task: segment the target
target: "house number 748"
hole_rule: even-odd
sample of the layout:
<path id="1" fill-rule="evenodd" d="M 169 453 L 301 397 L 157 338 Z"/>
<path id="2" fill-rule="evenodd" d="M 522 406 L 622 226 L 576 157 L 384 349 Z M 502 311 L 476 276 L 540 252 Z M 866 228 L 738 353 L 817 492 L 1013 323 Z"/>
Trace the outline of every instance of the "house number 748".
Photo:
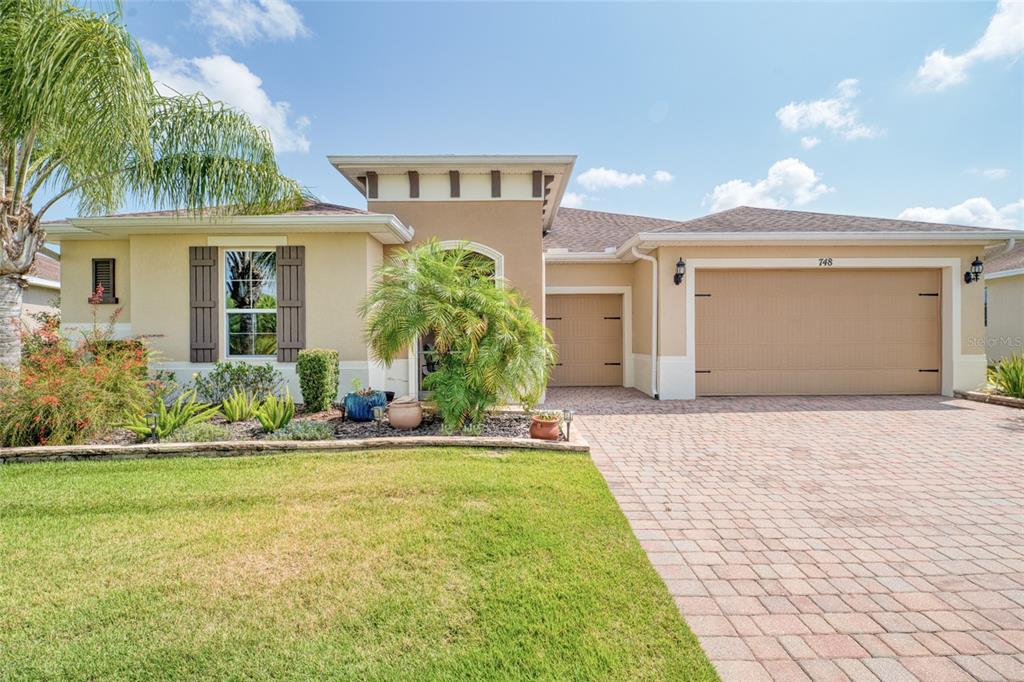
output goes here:
<path id="1" fill-rule="evenodd" d="M 833 264 L 833 258 L 819 258 L 819 267 L 831 267 Z"/>

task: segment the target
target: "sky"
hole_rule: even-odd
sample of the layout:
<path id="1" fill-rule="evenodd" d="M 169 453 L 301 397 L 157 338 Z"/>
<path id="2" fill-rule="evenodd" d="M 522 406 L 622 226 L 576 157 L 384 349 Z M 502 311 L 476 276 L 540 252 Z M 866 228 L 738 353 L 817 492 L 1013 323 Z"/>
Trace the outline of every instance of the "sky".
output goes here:
<path id="1" fill-rule="evenodd" d="M 1024 229 L 1024 2 L 908 2 L 510 3 L 289 2 L 285 0 L 191 0 L 175 2 L 128 2 L 123 3 L 128 28 L 141 43 L 159 86 L 186 93 L 198 90 L 241 109 L 271 132 L 282 169 L 323 200 L 364 208 L 365 200 L 325 161 L 328 154 L 575 154 L 579 157 L 563 205 L 683 220 L 739 204 Z M 68 203 L 52 218 L 75 214 Z"/>

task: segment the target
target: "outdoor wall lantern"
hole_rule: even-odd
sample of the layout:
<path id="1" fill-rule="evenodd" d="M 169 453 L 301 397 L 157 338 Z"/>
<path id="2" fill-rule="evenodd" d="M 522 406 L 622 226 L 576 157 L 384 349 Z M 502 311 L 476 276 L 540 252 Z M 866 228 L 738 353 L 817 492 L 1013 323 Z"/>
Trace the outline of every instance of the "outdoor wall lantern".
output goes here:
<path id="1" fill-rule="evenodd" d="M 983 264 L 979 257 L 976 257 L 972 263 L 969 271 L 965 272 L 964 276 L 964 280 L 966 284 L 978 281 L 983 271 Z"/>
<path id="2" fill-rule="evenodd" d="M 673 280 L 675 285 L 679 286 L 682 282 L 685 274 L 685 269 L 686 265 L 684 260 L 680 257 L 676 265 L 675 272 Z"/>

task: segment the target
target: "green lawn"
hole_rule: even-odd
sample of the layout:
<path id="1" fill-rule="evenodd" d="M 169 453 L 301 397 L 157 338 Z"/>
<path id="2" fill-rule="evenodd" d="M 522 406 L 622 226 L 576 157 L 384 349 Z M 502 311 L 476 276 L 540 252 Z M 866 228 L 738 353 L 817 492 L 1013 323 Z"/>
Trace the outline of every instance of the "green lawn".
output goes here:
<path id="1" fill-rule="evenodd" d="M 181 459 L 17 465 L 0 467 L 0 679 L 445 679 L 630 679 L 713 680 L 714 672 L 633 535 L 599 473 L 588 458 L 577 454 L 449 449 L 218 459 Z"/>

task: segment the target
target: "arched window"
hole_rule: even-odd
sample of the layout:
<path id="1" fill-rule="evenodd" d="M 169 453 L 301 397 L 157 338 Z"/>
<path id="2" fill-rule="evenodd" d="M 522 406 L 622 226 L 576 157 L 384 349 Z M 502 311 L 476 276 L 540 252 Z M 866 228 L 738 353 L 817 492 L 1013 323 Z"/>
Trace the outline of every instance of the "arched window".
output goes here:
<path id="1" fill-rule="evenodd" d="M 499 286 L 503 286 L 504 280 L 504 257 L 500 252 L 488 246 L 475 242 L 454 240 L 440 241 L 439 244 L 443 249 L 450 249 L 463 248 L 469 251 L 480 255 L 492 261 L 494 265 L 493 272 L 496 282 Z"/>

